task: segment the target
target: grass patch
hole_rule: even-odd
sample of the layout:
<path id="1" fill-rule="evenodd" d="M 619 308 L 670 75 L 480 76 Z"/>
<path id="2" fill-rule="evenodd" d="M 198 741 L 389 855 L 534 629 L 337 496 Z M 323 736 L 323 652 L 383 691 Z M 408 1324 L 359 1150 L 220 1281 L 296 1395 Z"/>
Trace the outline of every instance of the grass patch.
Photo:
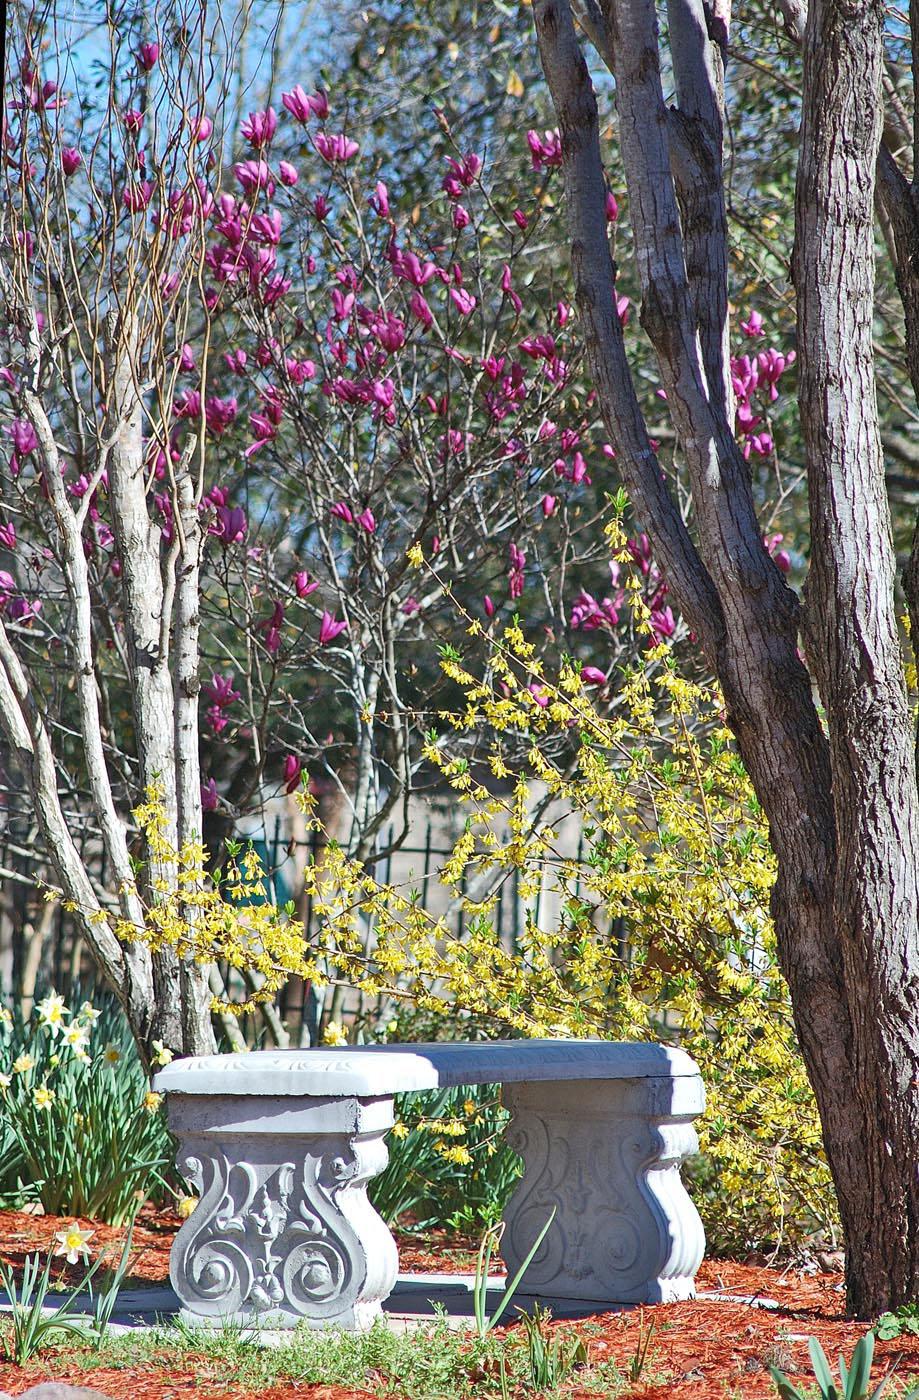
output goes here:
<path id="1" fill-rule="evenodd" d="M 366 1333 L 294 1331 L 288 1344 L 268 1348 L 246 1338 L 239 1328 L 197 1329 L 176 1325 L 108 1338 L 96 1352 L 63 1345 L 48 1349 L 67 1358 L 68 1368 L 89 1373 L 100 1367 L 128 1370 L 139 1367 L 192 1371 L 203 1379 L 224 1379 L 231 1373 L 235 1383 L 255 1390 L 286 1380 L 363 1388 L 379 1396 L 397 1395 L 408 1400 L 457 1400 L 457 1396 L 502 1395 L 501 1360 L 503 1356 L 508 1391 L 533 1395 L 542 1393 L 533 1384 L 531 1357 L 524 1328 L 515 1327 L 507 1332 L 491 1332 L 484 1338 L 450 1328 L 445 1319 L 435 1318 L 430 1325 L 398 1334 L 379 1321 Z M 570 1388 L 614 1398 L 628 1385 L 615 1363 L 605 1360 L 579 1366 L 558 1393 Z"/>

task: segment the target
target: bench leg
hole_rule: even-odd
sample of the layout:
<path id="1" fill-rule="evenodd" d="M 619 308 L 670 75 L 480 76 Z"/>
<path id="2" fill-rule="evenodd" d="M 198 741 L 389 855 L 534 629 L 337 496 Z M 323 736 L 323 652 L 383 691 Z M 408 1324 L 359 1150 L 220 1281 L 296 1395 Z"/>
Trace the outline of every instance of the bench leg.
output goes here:
<path id="1" fill-rule="evenodd" d="M 370 1326 L 395 1283 L 398 1263 L 394 1238 L 367 1198 L 366 1183 L 387 1165 L 386 1132 L 393 1122 L 393 1099 L 284 1100 L 263 1098 L 170 1096 L 170 1126 L 180 1141 L 179 1168 L 198 1191 L 199 1203 L 174 1240 L 170 1261 L 170 1279 L 182 1305 L 181 1318 L 193 1326 L 245 1325 L 277 1330 L 305 1322 L 313 1328 L 335 1326 L 358 1331 Z"/>
<path id="2" fill-rule="evenodd" d="M 502 1253 L 512 1278 L 526 1257 L 554 1207 L 556 1212 L 552 1225 L 519 1286 L 519 1294 L 545 1300 L 626 1305 L 673 1301 L 694 1297 L 694 1277 L 704 1253 L 704 1235 L 700 1218 L 679 1177 L 680 1163 L 699 1148 L 692 1121 L 705 1105 L 701 1081 L 687 1077 L 504 1085 L 503 1099 L 512 1116 L 508 1131 L 509 1144 L 524 1158 L 525 1172 L 506 1209 Z"/>

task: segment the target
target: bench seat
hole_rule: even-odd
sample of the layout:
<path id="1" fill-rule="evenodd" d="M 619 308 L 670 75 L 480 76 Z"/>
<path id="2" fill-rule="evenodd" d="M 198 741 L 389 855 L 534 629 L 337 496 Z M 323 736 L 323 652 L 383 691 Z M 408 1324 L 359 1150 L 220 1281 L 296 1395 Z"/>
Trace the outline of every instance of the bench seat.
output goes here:
<path id="1" fill-rule="evenodd" d="M 171 1276 L 186 1321 L 199 1325 L 241 1324 L 367 1327 L 396 1283 L 398 1257 L 392 1234 L 368 1201 L 366 1185 L 385 1165 L 394 1094 L 465 1084 L 498 1083 L 511 1117 L 507 1138 L 524 1160 L 524 1173 L 505 1210 L 501 1251 L 511 1275 L 523 1262 L 553 1209 L 556 1215 L 519 1288 L 548 1305 L 575 1302 L 597 1308 L 689 1298 L 705 1244 L 701 1223 L 679 1177 L 680 1163 L 698 1147 L 693 1122 L 705 1105 L 698 1067 L 683 1050 L 653 1044 L 568 1039 L 258 1051 L 176 1060 L 156 1074 L 155 1088 L 167 1095 L 170 1127 L 180 1141 L 179 1166 L 198 1191 L 199 1204 L 179 1232 L 171 1254 Z"/>

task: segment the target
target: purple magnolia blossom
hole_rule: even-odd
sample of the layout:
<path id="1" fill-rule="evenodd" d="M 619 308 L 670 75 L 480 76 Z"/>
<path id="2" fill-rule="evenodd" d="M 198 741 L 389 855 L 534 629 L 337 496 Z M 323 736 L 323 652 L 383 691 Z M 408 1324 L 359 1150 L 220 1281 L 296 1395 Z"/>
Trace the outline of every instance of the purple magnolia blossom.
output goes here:
<path id="1" fill-rule="evenodd" d="M 201 784 L 200 790 L 202 811 L 207 812 L 216 811 L 218 804 L 218 796 L 215 778 L 211 777 Z"/>
<path id="2" fill-rule="evenodd" d="M 232 373 L 239 375 L 245 375 L 248 358 L 246 351 L 239 349 L 231 352 L 225 352 L 224 357 L 225 362 Z"/>
<path id="3" fill-rule="evenodd" d="M 309 97 L 301 86 L 297 85 L 290 91 L 282 94 L 282 103 L 286 110 L 298 121 L 305 123 L 309 120 L 312 114 L 312 110 Z"/>
<path id="4" fill-rule="evenodd" d="M 140 213 L 148 207 L 153 193 L 153 184 L 149 181 L 131 184 L 125 188 L 122 199 L 125 208 L 131 213 Z"/>
<path id="5" fill-rule="evenodd" d="M 72 176 L 82 163 L 82 156 L 79 150 L 74 147 L 64 147 L 61 152 L 61 165 L 65 176 L 69 177 Z"/>
<path id="6" fill-rule="evenodd" d="M 293 793 L 299 786 L 303 768 L 300 758 L 290 752 L 285 758 L 284 765 L 284 791 L 288 794 Z"/>
<path id="7" fill-rule="evenodd" d="M 390 248 L 389 259 L 396 276 L 418 288 L 426 286 L 438 273 L 437 265 L 430 261 L 422 262 L 414 252 L 398 249 L 393 242 Z"/>
<path id="8" fill-rule="evenodd" d="M 589 631 L 601 628 L 611 628 L 617 625 L 619 620 L 618 609 L 624 599 L 620 593 L 615 600 L 606 597 L 599 601 L 585 590 L 581 590 L 571 610 L 571 628 L 578 630 Z"/>
<path id="9" fill-rule="evenodd" d="M 319 643 L 324 646 L 335 640 L 338 636 L 347 631 L 348 625 L 346 621 L 336 619 L 329 613 L 324 610 L 321 621 L 319 635 Z"/>
<path id="10" fill-rule="evenodd" d="M 458 199 L 462 197 L 463 192 L 473 185 L 482 168 L 482 162 L 481 157 L 473 153 L 469 153 L 458 159 L 450 157 L 446 158 L 450 171 L 443 181 L 442 187 L 450 199 Z"/>
<path id="11" fill-rule="evenodd" d="M 39 614 L 42 608 L 41 599 L 29 600 L 22 596 L 16 596 L 9 599 L 5 605 L 5 610 L 12 621 L 26 624 Z"/>
<path id="12" fill-rule="evenodd" d="M 27 457 L 38 448 L 38 440 L 33 425 L 26 419 L 13 419 L 6 431 L 12 440 L 15 451 L 20 458 Z"/>
<path id="13" fill-rule="evenodd" d="M 791 559 L 787 551 L 779 548 L 784 538 L 780 532 L 764 538 L 763 542 L 768 552 L 782 572 L 788 574 L 791 570 Z"/>
<path id="14" fill-rule="evenodd" d="M 209 533 L 213 535 L 226 546 L 231 544 L 244 542 L 248 528 L 247 518 L 244 510 L 240 507 L 229 507 L 221 503 L 216 510 L 216 519 L 209 528 Z"/>
<path id="15" fill-rule="evenodd" d="M 236 418 L 238 411 L 238 401 L 234 396 L 224 399 L 213 397 L 207 400 L 205 406 L 205 416 L 208 429 L 215 436 L 220 436 L 226 431 Z"/>
<path id="16" fill-rule="evenodd" d="M 676 628 L 676 623 L 672 611 L 669 606 L 665 608 L 655 608 L 651 610 L 650 619 L 650 626 L 653 639 L 655 643 L 663 642 L 666 638 L 674 635 Z"/>
<path id="17" fill-rule="evenodd" d="M 533 169 L 538 171 L 544 168 L 561 166 L 562 160 L 562 155 L 560 134 L 557 129 L 544 131 L 542 138 L 536 130 L 529 130 L 526 134 L 526 138 L 531 154 Z"/>
<path id="18" fill-rule="evenodd" d="M 12 521 L 7 523 L 0 525 L 0 544 L 11 550 L 15 549 L 17 539 L 15 525 Z"/>
<path id="19" fill-rule="evenodd" d="M 600 669 L 591 665 L 586 665 L 581 667 L 580 676 L 581 680 L 587 685 L 600 686 L 606 685 L 607 681 L 607 675 Z"/>
<path id="20" fill-rule="evenodd" d="M 352 159 L 359 152 L 359 144 L 341 134 L 331 135 L 325 132 L 319 132 L 312 138 L 315 148 L 327 163 L 344 163 Z"/>
<path id="21" fill-rule="evenodd" d="M 307 571 L 298 571 L 294 576 L 294 587 L 298 597 L 303 598 L 307 597 L 318 589 L 320 585 L 318 580 L 312 579 Z"/>
<path id="22" fill-rule="evenodd" d="M 234 673 L 222 674 L 214 673 L 210 681 L 203 688 L 205 697 L 220 708 L 224 708 L 241 699 L 241 695 L 234 687 Z"/>
<path id="23" fill-rule="evenodd" d="M 247 194 L 257 194 L 260 190 L 265 190 L 270 198 L 275 191 L 275 184 L 272 178 L 270 168 L 264 159 L 254 160 L 250 159 L 236 164 L 233 168 L 234 174 L 237 180 Z"/>
<path id="24" fill-rule="evenodd" d="M 243 122 L 240 129 L 243 136 L 254 148 L 261 149 L 270 144 L 277 130 L 277 115 L 273 107 L 269 106 L 265 111 L 250 113 L 247 120 Z"/>
<path id="25" fill-rule="evenodd" d="M 450 296 L 462 316 L 470 315 L 475 308 L 476 304 L 476 297 L 461 287 L 450 288 Z"/>
<path id="26" fill-rule="evenodd" d="M 139 66 L 143 72 L 150 72 L 157 64 L 160 52 L 159 43 L 151 41 L 141 44 L 137 54 L 137 60 Z"/>

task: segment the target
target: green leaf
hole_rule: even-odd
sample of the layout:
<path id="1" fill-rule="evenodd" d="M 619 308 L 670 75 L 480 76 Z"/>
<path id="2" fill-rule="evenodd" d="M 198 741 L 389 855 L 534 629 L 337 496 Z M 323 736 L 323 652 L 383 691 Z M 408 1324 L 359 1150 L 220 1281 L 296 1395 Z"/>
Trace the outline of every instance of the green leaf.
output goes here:
<path id="1" fill-rule="evenodd" d="M 854 1349 L 848 1381 L 845 1400 L 862 1400 L 867 1391 L 874 1351 L 874 1333 L 870 1329 Z"/>
<path id="2" fill-rule="evenodd" d="M 787 1378 L 783 1373 L 773 1366 L 769 1366 L 769 1370 L 773 1380 L 783 1400 L 805 1400 L 803 1395 Z"/>
<path id="3" fill-rule="evenodd" d="M 825 1354 L 817 1338 L 811 1337 L 808 1343 L 808 1348 L 815 1376 L 825 1400 L 838 1400 L 838 1391 Z"/>

